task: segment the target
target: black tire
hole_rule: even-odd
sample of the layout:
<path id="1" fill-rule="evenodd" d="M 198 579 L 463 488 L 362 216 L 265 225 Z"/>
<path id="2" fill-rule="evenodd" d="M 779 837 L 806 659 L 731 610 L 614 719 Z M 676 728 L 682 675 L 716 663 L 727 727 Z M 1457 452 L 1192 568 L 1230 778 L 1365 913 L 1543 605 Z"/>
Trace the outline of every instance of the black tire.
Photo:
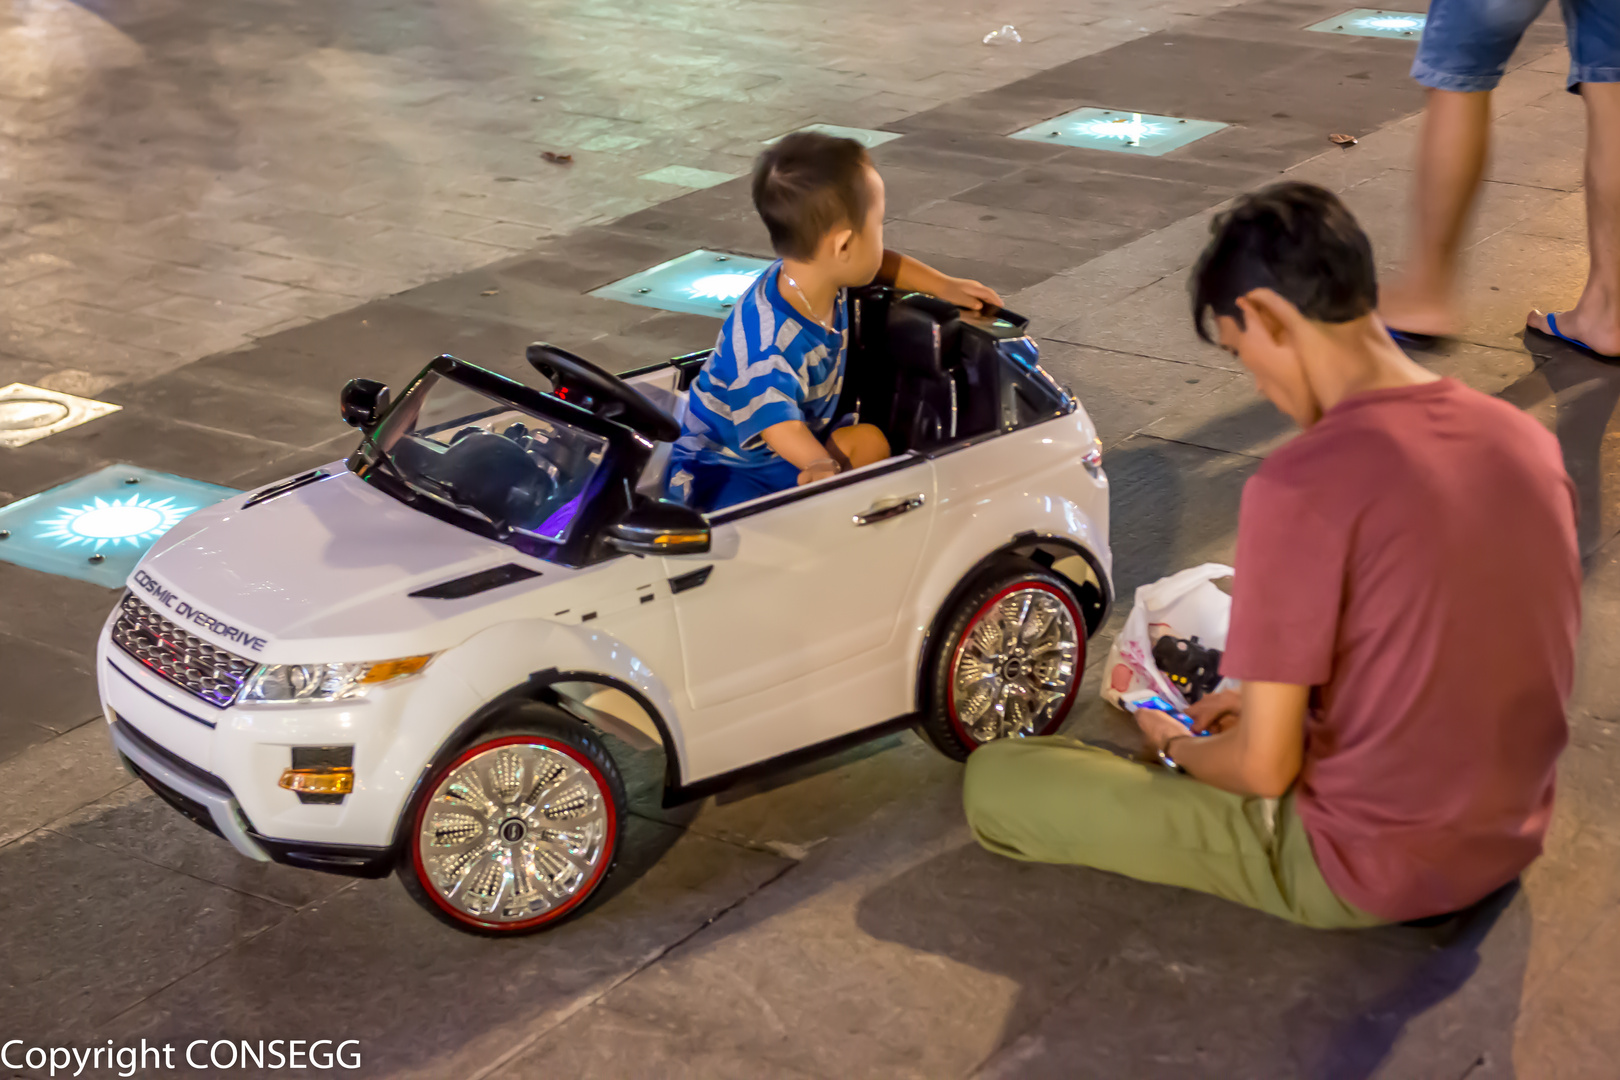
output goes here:
<path id="1" fill-rule="evenodd" d="M 517 936 L 545 931 L 582 913 L 601 892 L 617 861 L 628 807 L 622 775 L 605 745 L 587 726 L 548 704 L 527 702 L 515 706 L 443 760 L 421 786 L 402 823 L 402 849 L 396 872 L 409 895 L 438 919 L 464 932 L 497 937 Z M 456 795 L 446 783 L 459 770 L 457 782 L 470 795 L 474 783 L 484 801 Z M 434 875 L 447 882 L 462 856 L 460 882 L 447 892 Z M 525 870 L 521 889 L 509 868 L 514 864 Z M 459 830 L 467 834 L 460 839 L 445 839 Z M 573 831 L 555 825 L 575 822 Z M 486 897 L 490 910 L 477 910 Z M 554 788 L 547 800 L 535 797 Z M 566 885 L 560 897 L 552 886 Z M 430 834 L 430 814 L 437 815 Z"/>
<path id="2" fill-rule="evenodd" d="M 1069 584 L 1032 562 L 1011 557 L 980 575 L 944 615 L 924 675 L 926 682 L 919 732 L 943 754 L 961 762 L 983 742 L 998 738 L 1051 734 L 1061 724 L 1081 683 L 1086 659 L 1086 626 Z M 999 656 L 996 664 L 986 664 L 979 647 L 988 637 L 1005 634 L 1005 620 L 998 606 L 1023 594 L 1031 598 L 1015 637 L 1020 636 L 1030 616 L 1045 613 L 1052 619 L 1045 629 L 1026 641 L 1014 642 L 1013 655 Z M 998 734 L 984 711 L 974 714 L 975 697 L 958 703 L 952 676 L 961 660 L 964 675 L 972 674 L 971 663 L 988 672 L 978 688 L 1010 686 L 1033 688 L 1003 697 L 1003 716 L 1013 716 Z M 1068 648 L 1049 648 L 1063 633 L 1066 617 Z M 996 625 L 977 641 L 969 641 L 982 623 Z M 1027 723 L 1020 718 L 1020 709 L 1027 713 Z"/>

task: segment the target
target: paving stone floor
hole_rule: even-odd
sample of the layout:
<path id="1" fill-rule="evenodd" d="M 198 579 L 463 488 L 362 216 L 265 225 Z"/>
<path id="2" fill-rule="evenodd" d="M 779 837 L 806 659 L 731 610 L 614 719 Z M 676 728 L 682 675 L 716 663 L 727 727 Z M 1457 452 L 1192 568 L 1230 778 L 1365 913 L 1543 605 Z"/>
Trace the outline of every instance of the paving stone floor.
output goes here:
<path id="1" fill-rule="evenodd" d="M 1116 583 L 1122 593 L 1178 567 L 1230 556 L 1240 484 L 1288 430 L 1223 354 L 1195 341 L 1187 322 L 1184 279 L 1214 210 L 1234 193 L 1288 173 L 1339 189 L 1363 218 L 1386 265 L 1400 245 L 1419 94 L 1405 78 L 1411 44 L 1299 32 L 1343 7 L 1327 0 L 979 5 L 942 11 L 916 0 L 812 10 L 769 3 L 390 5 L 1 3 L 0 70 L 0 376 L 99 393 L 124 411 L 0 456 L 0 503 L 120 460 L 244 488 L 344 454 L 353 440 L 335 418 L 335 390 L 356 374 L 399 381 L 441 350 L 518 375 L 523 344 L 544 336 L 619 368 L 710 344 L 715 322 L 587 298 L 587 290 L 698 245 L 764 254 L 743 180 L 687 192 L 634 178 L 668 164 L 741 174 L 760 139 L 812 120 L 903 132 L 874 155 L 890 184 L 890 244 L 991 283 L 1033 321 L 1050 368 L 1079 393 L 1102 431 L 1113 492 Z M 1423 361 L 1525 408 L 1557 431 L 1586 506 L 1586 630 L 1554 832 L 1520 889 L 1460 925 L 1341 934 L 1306 932 L 1212 899 L 1077 870 L 1013 864 L 972 846 L 960 817 L 958 768 L 904 734 L 674 812 L 657 806 L 657 755 L 623 753 L 635 788 L 630 850 L 606 904 L 552 934 L 510 943 L 464 938 L 419 913 L 396 885 L 248 864 L 127 779 L 111 760 L 89 673 L 94 635 L 116 592 L 0 564 L 0 1036 L 36 1042 L 328 1036 L 363 1039 L 366 1075 L 397 1077 L 1408 1077 L 1426 1080 L 1616 1076 L 1620 1028 L 1612 1009 L 1620 944 L 1620 831 L 1615 821 L 1620 620 L 1619 370 L 1565 352 L 1529 353 L 1518 332 L 1528 306 L 1571 303 L 1583 271 L 1579 103 L 1564 91 L 1557 21 L 1537 25 L 1500 92 L 1498 153 L 1470 247 L 1467 334 Z M 1217 119 L 1232 127 L 1157 160 L 1004 140 L 999 136 L 1084 104 Z M 1124 746 L 1129 726 L 1095 702 L 1095 663 L 1069 728 Z M 1026 46 L 989 50 L 976 37 L 1004 21 L 1019 24 Z M 575 165 L 541 171 L 538 149 L 575 153 Z M 1349 151 L 1326 144 L 1338 130 L 1363 136 Z"/>

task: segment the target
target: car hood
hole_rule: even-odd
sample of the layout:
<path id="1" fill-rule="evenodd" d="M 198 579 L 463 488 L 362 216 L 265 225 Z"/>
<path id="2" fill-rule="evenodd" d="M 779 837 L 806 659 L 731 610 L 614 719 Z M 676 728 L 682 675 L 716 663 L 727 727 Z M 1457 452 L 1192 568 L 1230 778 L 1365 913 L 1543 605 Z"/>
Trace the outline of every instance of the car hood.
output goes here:
<path id="1" fill-rule="evenodd" d="M 360 650 L 369 656 L 382 638 L 399 638 L 409 651 L 431 651 L 454 642 L 437 640 L 456 634 L 452 626 L 486 603 L 509 599 L 517 591 L 548 587 L 579 572 L 526 556 L 513 548 L 423 513 L 380 491 L 337 464 L 328 476 L 247 507 L 244 495 L 191 515 L 155 546 L 128 580 L 130 588 L 150 605 L 191 632 L 216 639 L 238 652 L 271 661 L 308 660 L 300 644 L 333 641 L 339 654 L 351 651 L 343 643 L 361 641 Z M 411 597 L 411 592 L 507 564 L 516 564 L 538 576 L 463 598 L 446 600 Z M 327 650 L 320 659 L 346 659 Z"/>

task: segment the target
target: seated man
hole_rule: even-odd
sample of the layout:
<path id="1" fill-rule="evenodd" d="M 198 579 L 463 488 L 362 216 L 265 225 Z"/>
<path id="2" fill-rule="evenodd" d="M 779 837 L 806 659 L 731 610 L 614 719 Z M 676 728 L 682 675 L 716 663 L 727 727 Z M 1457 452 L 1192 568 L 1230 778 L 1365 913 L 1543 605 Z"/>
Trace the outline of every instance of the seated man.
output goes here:
<path id="1" fill-rule="evenodd" d="M 1443 915 L 1469 906 L 1512 880 L 1539 854 L 1553 804 L 1555 762 L 1567 739 L 1564 709 L 1572 681 L 1580 586 L 1573 495 L 1553 436 L 1512 406 L 1427 371 L 1404 356 L 1376 316 L 1375 265 L 1368 240 L 1344 206 L 1323 189 L 1289 182 L 1244 198 L 1220 219 L 1194 273 L 1194 313 L 1202 338 L 1213 311 L 1221 346 L 1242 360 L 1261 392 L 1305 431 L 1269 457 L 1246 486 L 1239 516 L 1233 610 L 1223 672 L 1243 681 L 1241 690 L 1197 702 L 1192 719 L 1215 734 L 1198 738 L 1162 711 L 1136 714 L 1157 769 L 1060 737 L 988 744 L 967 762 L 964 799 L 968 820 L 983 846 L 1015 858 L 1088 865 L 1148 881 L 1198 889 L 1310 926 L 1349 927 Z"/>
<path id="2" fill-rule="evenodd" d="M 844 289 L 882 280 L 903 290 L 928 292 L 975 311 L 985 302 L 1000 304 L 998 295 L 978 282 L 948 277 L 912 259 L 883 250 L 882 237 L 885 203 L 883 182 L 859 142 L 815 133 L 794 133 L 762 152 L 753 173 L 753 199 L 780 259 L 763 272 L 726 318 L 714 350 L 692 385 L 682 435 L 671 452 L 670 493 L 702 511 L 713 510 L 888 458 L 889 447 L 881 429 L 864 424 L 833 429 L 847 352 L 848 314 Z"/>

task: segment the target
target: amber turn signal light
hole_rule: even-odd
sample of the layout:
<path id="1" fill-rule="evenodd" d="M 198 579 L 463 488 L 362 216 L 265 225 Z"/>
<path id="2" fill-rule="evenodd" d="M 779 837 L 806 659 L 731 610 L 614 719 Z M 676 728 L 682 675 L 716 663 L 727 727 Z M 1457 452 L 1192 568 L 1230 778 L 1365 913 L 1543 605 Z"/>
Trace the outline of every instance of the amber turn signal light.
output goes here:
<path id="1" fill-rule="evenodd" d="M 371 664 L 358 681 L 363 684 L 374 684 L 414 674 L 422 670 L 433 657 L 432 653 Z"/>
<path id="2" fill-rule="evenodd" d="M 354 781 L 353 768 L 334 766 L 314 768 L 287 768 L 278 782 L 281 788 L 300 793 L 326 795 L 347 795 L 353 791 Z"/>

